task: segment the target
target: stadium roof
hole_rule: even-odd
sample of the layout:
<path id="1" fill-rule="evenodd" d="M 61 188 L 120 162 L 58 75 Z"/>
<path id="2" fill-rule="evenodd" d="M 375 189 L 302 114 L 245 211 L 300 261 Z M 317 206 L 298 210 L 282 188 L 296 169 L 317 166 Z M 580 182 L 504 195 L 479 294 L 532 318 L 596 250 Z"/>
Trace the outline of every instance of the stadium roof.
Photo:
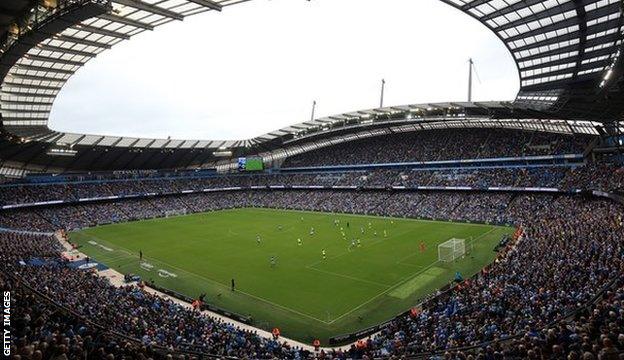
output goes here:
<path id="1" fill-rule="evenodd" d="M 550 119 L 542 118 L 543 114 L 530 108 L 522 108 L 508 102 L 479 102 L 475 103 L 432 103 L 365 110 L 329 117 L 294 125 L 251 140 L 252 144 L 246 148 L 226 147 L 215 148 L 206 141 L 170 140 L 153 140 L 133 138 L 55 133 L 59 140 L 49 144 L 47 138 L 42 138 L 38 141 L 19 139 L 15 141 L 0 141 L 0 153 L 7 159 L 0 168 L 0 174 L 5 173 L 21 175 L 25 172 L 57 172 L 94 170 L 196 168 L 217 166 L 221 169 L 230 169 L 231 158 L 252 154 L 259 154 L 268 161 L 279 161 L 285 157 L 343 142 L 374 136 L 380 136 L 392 133 L 440 129 L 473 128 L 494 128 L 590 135 L 599 135 L 605 128 L 602 123 L 589 121 Z M 75 141 L 69 146 L 61 146 L 62 141 Z M 224 153 L 227 157 L 219 157 L 216 153 Z M 93 140 L 100 142 L 96 145 L 90 145 Z"/>
<path id="2" fill-rule="evenodd" d="M 122 41 L 142 32 L 154 30 L 158 26 L 206 11 L 220 11 L 225 7 L 249 0 L 5 0 L 0 7 L 0 110 L 4 140 L 10 143 L 39 143 L 44 150 L 46 146 L 110 148 L 157 150 L 201 150 L 238 149 L 239 154 L 245 151 L 271 150 L 297 138 L 321 135 L 329 129 L 367 123 L 388 117 L 403 117 L 421 112 L 430 117 L 464 108 L 469 113 L 482 113 L 493 118 L 518 119 L 558 119 L 612 122 L 621 120 L 624 107 L 622 84 L 623 57 L 622 50 L 624 1 L 620 0 L 440 0 L 476 18 L 495 33 L 507 47 L 515 59 L 519 72 L 521 88 L 515 102 L 423 104 L 352 112 L 293 125 L 252 139 L 236 141 L 152 139 L 63 133 L 48 129 L 48 118 L 54 101 L 65 82 L 88 61 Z M 20 154 L 17 150 L 10 155 L 0 152 L 5 159 Z M 33 154 L 34 161 L 47 161 Z"/>
<path id="3" fill-rule="evenodd" d="M 161 25 L 174 21 L 180 21 L 188 16 L 212 10 L 221 11 L 223 7 L 249 0 L 38 0 L 29 8 L 0 34 L 2 41 L 0 64 L 0 75 L 2 82 L 0 105 L 2 113 L 2 123 L 5 129 L 14 134 L 35 140 L 42 136 L 55 137 L 47 126 L 52 105 L 60 90 L 71 76 L 85 64 L 102 52 L 131 37 L 145 31 L 150 31 Z M 11 0 L 6 5 L 22 2 Z M 89 137 L 97 140 L 101 137 Z"/>
<path id="4" fill-rule="evenodd" d="M 624 5 L 623 0 L 442 0 L 477 19 L 495 33 L 510 51 L 518 67 L 521 88 L 515 102 L 528 104 L 560 117 L 577 118 L 581 117 L 608 120 L 622 117 L 623 106 L 621 85 L 623 61 L 621 56 L 624 18 L 622 13 Z"/>

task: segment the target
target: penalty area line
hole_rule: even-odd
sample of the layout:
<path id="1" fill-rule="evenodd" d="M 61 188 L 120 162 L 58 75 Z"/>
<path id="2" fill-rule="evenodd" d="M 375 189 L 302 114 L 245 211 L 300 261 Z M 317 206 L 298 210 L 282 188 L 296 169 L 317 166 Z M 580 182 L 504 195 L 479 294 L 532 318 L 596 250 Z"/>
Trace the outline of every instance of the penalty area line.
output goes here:
<path id="1" fill-rule="evenodd" d="M 343 274 L 333 272 L 324 270 L 311 266 L 306 266 L 306 268 L 312 270 L 320 272 L 326 274 L 330 275 L 344 278 L 359 282 L 370 284 L 383 287 L 384 288 L 388 288 L 392 286 L 392 285 L 385 284 L 373 281 L 358 278 Z"/>
<path id="2" fill-rule="evenodd" d="M 408 276 L 393 286 L 385 290 L 381 293 L 343 314 L 328 323 L 330 325 L 348 315 L 354 312 L 378 298 L 406 283 L 406 282 L 423 273 L 440 262 L 441 261 L 437 260 L 421 270 L 413 274 Z M 480 239 L 498 228 L 494 227 L 489 230 L 475 238 L 474 240 Z"/>
<path id="3" fill-rule="evenodd" d="M 392 290 L 395 289 L 404 284 L 411 279 L 421 274 L 438 263 L 440 261 L 435 261 L 428 266 L 421 270 L 413 274 L 408 276 L 400 282 L 378 294 L 361 304 L 345 313 L 334 319 L 328 323 L 330 325 L 339 320 L 347 316 L 356 311 L 380 297 L 386 294 Z"/>

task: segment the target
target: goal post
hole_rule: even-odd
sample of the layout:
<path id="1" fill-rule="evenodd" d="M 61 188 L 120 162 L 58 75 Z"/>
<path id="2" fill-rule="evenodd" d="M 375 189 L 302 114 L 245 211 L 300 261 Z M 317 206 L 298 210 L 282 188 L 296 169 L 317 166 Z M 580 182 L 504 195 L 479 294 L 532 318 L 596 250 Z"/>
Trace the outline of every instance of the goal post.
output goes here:
<path id="1" fill-rule="evenodd" d="M 450 262 L 454 261 L 459 258 L 463 257 L 466 253 L 466 246 L 465 239 L 453 238 L 438 245 L 438 260 L 442 262 Z"/>
<path id="2" fill-rule="evenodd" d="M 185 208 L 180 209 L 166 210 L 164 213 L 165 217 L 167 218 L 175 216 L 186 215 L 187 213 L 187 209 Z"/>

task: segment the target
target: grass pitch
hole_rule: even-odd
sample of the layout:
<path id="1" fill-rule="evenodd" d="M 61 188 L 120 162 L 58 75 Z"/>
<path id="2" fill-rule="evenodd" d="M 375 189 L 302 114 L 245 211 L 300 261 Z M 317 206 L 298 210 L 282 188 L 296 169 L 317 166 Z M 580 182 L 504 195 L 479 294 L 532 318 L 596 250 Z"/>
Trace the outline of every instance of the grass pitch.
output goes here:
<path id="1" fill-rule="evenodd" d="M 261 209 L 238 209 L 101 226 L 71 233 L 71 241 L 82 245 L 81 250 L 100 262 L 123 273 L 137 273 L 147 280 L 152 279 L 159 285 L 195 298 L 204 291 L 207 295 L 206 301 L 224 309 L 253 317 L 255 326 L 267 329 L 279 326 L 283 335 L 308 343 L 317 337 L 326 343 L 330 337 L 356 331 L 385 321 L 417 304 L 420 299 L 440 288 L 453 279 L 456 271 L 468 278 L 494 259 L 494 248 L 502 235 L 514 232 L 511 228 L 486 225 L 428 221 L 352 215 Z M 438 263 L 437 245 L 451 238 L 463 238 L 471 251 L 466 257 L 452 263 Z M 230 291 L 231 278 L 235 280 L 237 291 Z M 360 246 L 351 247 L 352 239 L 360 239 Z M 144 253 L 143 263 L 138 260 L 139 249 Z M 271 256 L 276 258 L 275 266 L 271 266 Z M 421 242 L 426 245 L 423 253 Z"/>

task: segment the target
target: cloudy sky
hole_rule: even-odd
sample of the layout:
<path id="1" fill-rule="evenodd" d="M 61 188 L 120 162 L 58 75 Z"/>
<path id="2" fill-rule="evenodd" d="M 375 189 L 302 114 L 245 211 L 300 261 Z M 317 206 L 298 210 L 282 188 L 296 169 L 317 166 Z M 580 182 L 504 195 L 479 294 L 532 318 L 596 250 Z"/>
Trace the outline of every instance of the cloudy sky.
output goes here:
<path id="1" fill-rule="evenodd" d="M 225 8 L 222 13 L 208 12 L 165 25 L 152 32 L 145 32 L 101 54 L 81 69 L 64 87 L 53 108 L 50 124 L 54 130 L 112 135 L 201 139 L 245 139 L 309 119 L 312 101 L 318 101 L 317 116 L 324 116 L 378 107 L 380 82 L 383 77 L 387 81 L 385 106 L 441 101 L 461 101 L 467 98 L 467 58 L 474 58 L 480 82 L 475 80 L 474 100 L 513 100 L 518 88 L 517 72 L 510 55 L 496 36 L 475 20 L 438 0 L 254 0 L 246 3 Z"/>

